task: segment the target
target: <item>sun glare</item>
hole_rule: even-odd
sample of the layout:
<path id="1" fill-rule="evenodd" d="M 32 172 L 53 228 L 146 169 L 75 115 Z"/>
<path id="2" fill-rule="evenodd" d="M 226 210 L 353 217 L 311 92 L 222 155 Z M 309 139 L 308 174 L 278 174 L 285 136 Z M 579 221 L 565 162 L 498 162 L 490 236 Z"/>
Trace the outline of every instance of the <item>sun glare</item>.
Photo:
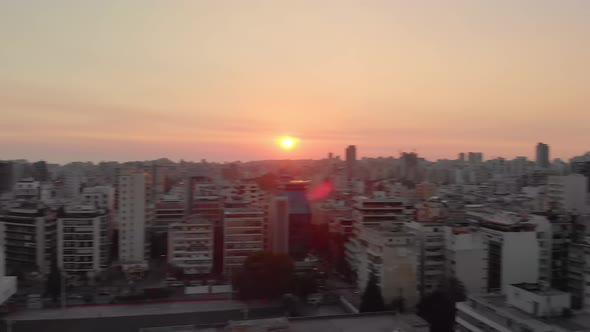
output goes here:
<path id="1" fill-rule="evenodd" d="M 290 150 L 291 149 L 295 146 L 296 140 L 295 138 L 287 136 L 283 137 L 281 137 L 279 141 L 281 147 L 286 150 Z"/>

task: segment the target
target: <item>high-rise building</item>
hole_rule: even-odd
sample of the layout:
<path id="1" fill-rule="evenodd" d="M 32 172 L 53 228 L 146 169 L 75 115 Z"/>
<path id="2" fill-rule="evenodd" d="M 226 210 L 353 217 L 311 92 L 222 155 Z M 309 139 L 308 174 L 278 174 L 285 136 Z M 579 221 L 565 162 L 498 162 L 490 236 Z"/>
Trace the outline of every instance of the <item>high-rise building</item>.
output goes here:
<path id="1" fill-rule="evenodd" d="M 308 185 L 308 181 L 301 181 L 295 180 L 285 184 L 283 189 L 279 195 L 286 197 L 288 201 L 289 228 L 288 233 L 288 242 L 289 254 L 296 259 L 304 258 L 309 252 L 312 236 L 312 215 L 310 205 L 306 194 L 306 190 Z"/>
<path id="2" fill-rule="evenodd" d="M 417 288 L 417 253 L 415 234 L 411 232 L 382 228 L 373 228 L 360 226 L 357 236 L 359 243 L 357 255 L 357 264 L 354 268 L 357 274 L 357 287 L 362 290 L 366 288 L 370 275 L 373 274 L 376 278 L 384 299 L 389 304 L 396 298 L 401 298 L 407 307 L 413 307 L 418 301 Z"/>
<path id="3" fill-rule="evenodd" d="M 477 294 L 487 292 L 487 260 L 488 254 L 484 242 L 483 235 L 474 228 L 457 225 L 450 225 L 445 228 L 445 245 L 446 275 L 455 277 L 462 282 L 468 294 Z"/>
<path id="4" fill-rule="evenodd" d="M 560 210 L 564 212 L 580 214 L 590 213 L 590 202 L 587 200 L 589 195 L 587 190 L 589 178 L 580 174 L 572 174 L 565 176 L 549 176 L 547 179 L 547 189 L 546 196 L 547 208 Z"/>
<path id="5" fill-rule="evenodd" d="M 0 193 L 12 191 L 14 185 L 16 181 L 15 171 L 13 162 L 9 161 L 0 161 Z"/>
<path id="6" fill-rule="evenodd" d="M 481 164 L 483 161 L 483 153 L 479 152 L 469 152 L 468 155 L 468 162 L 471 164 Z"/>
<path id="7" fill-rule="evenodd" d="M 357 197 L 354 201 L 352 215 L 354 221 L 352 230 L 352 234 L 349 238 L 345 246 L 346 261 L 353 270 L 357 269 L 360 263 L 359 255 L 362 253 L 362 243 L 359 237 L 364 228 L 373 228 L 377 229 L 384 228 L 390 231 L 394 231 L 403 232 L 405 228 L 405 222 L 407 221 L 408 213 L 405 208 L 405 202 L 403 199 L 388 197 L 382 192 L 374 192 L 374 197 Z"/>
<path id="8" fill-rule="evenodd" d="M 422 297 L 436 290 L 444 276 L 446 271 L 445 258 L 445 242 L 443 224 L 442 222 L 412 222 L 407 223 L 408 229 L 412 229 L 415 235 L 416 246 L 417 270 L 417 283 L 421 298 Z"/>
<path id="9" fill-rule="evenodd" d="M 572 296 L 572 305 L 574 309 L 582 309 L 587 312 L 590 312 L 590 283 L 587 282 L 587 276 L 590 269 L 590 216 L 586 215 L 577 217 L 575 221 L 574 230 L 571 241 L 568 245 L 567 268 L 567 282 L 568 290 Z"/>
<path id="10" fill-rule="evenodd" d="M 151 217 L 151 213 L 147 195 L 150 191 L 150 183 L 151 179 L 148 174 L 141 173 L 134 170 L 121 170 L 118 179 L 118 199 L 117 224 L 119 231 L 119 259 L 125 268 L 131 269 L 131 273 L 142 273 L 142 269 L 147 268 L 146 259 L 149 252 L 146 239 L 146 228 Z"/>
<path id="11" fill-rule="evenodd" d="M 288 198 L 279 196 L 280 197 L 272 197 L 269 205 L 267 242 L 267 246 L 272 253 L 277 254 L 289 254 L 289 205 Z"/>
<path id="12" fill-rule="evenodd" d="M 173 223 L 169 225 L 168 240 L 168 262 L 174 266 L 183 269 L 184 273 L 189 275 L 208 274 L 212 272 L 214 261 L 214 226 L 212 222 L 204 218 L 197 216 L 191 216 L 184 221 L 179 223 Z"/>
<path id="13" fill-rule="evenodd" d="M 549 159 L 549 145 L 542 143 L 538 143 L 536 147 L 536 163 L 538 167 L 543 168 L 548 168 L 550 164 Z"/>
<path id="14" fill-rule="evenodd" d="M 356 146 L 352 145 L 350 145 L 345 149 L 346 163 L 347 176 L 350 180 L 355 174 L 356 166 L 357 155 Z"/>
<path id="15" fill-rule="evenodd" d="M 540 262 L 540 243 L 537 237 L 536 225 L 516 213 L 501 211 L 493 213 L 467 213 L 467 219 L 479 225 L 478 231 L 482 234 L 487 255 L 487 272 L 486 279 L 487 283 L 486 292 L 504 292 L 508 285 L 521 282 L 534 283 L 539 280 Z"/>
<path id="16" fill-rule="evenodd" d="M 35 180 L 42 182 L 46 182 L 49 181 L 49 173 L 47 165 L 48 164 L 44 161 L 39 161 L 34 163 L 33 162 L 32 168 L 33 166 L 33 171 Z"/>
<path id="17" fill-rule="evenodd" d="M 13 270 L 24 271 L 37 271 L 43 274 L 49 273 L 51 261 L 55 256 L 56 240 L 56 217 L 49 209 L 42 204 L 37 202 L 29 201 L 27 202 L 18 202 L 3 212 L 0 216 L 0 220 L 4 225 L 4 233 L 1 237 L 6 238 L 5 247 L 6 266 Z"/>
<path id="18" fill-rule="evenodd" d="M 234 271 L 241 268 L 247 257 L 256 252 L 261 252 L 264 248 L 264 211 L 252 208 L 235 208 L 231 209 L 225 209 L 224 214 L 224 248 L 223 271 L 224 275 L 229 276 L 233 275 Z"/>
<path id="19" fill-rule="evenodd" d="M 459 153 L 458 157 L 458 161 L 463 162 L 465 161 L 465 153 L 461 152 L 462 153 Z"/>
<path id="20" fill-rule="evenodd" d="M 71 205 L 66 207 L 58 213 L 57 230 L 57 259 L 58 267 L 64 271 L 69 282 L 76 284 L 86 281 L 92 283 L 93 278 L 103 269 L 107 267 L 110 257 L 110 228 L 108 211 L 104 208 L 97 207 L 93 205 Z"/>
<path id="21" fill-rule="evenodd" d="M 17 289 L 17 277 L 13 276 L 6 276 L 5 247 L 5 238 L 3 235 L 5 234 L 4 230 L 5 226 L 3 223 L 0 223 L 0 305 L 2 304 L 14 294 L 16 293 Z"/>

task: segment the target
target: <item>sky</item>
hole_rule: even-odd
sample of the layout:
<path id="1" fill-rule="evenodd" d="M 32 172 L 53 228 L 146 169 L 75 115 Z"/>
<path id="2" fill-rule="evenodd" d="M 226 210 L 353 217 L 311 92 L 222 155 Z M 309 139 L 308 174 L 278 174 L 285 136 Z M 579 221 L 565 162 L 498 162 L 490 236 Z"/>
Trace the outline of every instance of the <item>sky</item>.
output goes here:
<path id="1" fill-rule="evenodd" d="M 117 160 L 144 160 L 160 158 L 221 161 L 325 157 L 329 151 L 342 156 L 347 145 L 356 144 L 359 156 L 396 156 L 402 151 L 414 151 L 428 159 L 455 158 L 458 152 L 483 151 L 486 158 L 525 156 L 533 157 L 537 141 L 551 145 L 551 157 L 569 158 L 590 151 L 590 1 L 584 0 L 431 0 L 299 0 L 295 1 L 219 0 L 136 0 L 66 1 L 0 0 L 0 159 L 47 160 L 51 162 Z M 283 135 L 299 137 L 298 146 L 290 151 L 280 150 L 275 139 Z"/>

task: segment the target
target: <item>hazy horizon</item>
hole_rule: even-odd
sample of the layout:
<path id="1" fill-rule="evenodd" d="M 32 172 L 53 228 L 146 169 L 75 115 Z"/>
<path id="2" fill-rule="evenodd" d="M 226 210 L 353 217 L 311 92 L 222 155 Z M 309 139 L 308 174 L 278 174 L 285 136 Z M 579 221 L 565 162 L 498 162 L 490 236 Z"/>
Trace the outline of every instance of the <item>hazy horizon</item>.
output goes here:
<path id="1" fill-rule="evenodd" d="M 414 151 L 426 159 L 455 159 L 458 152 L 484 152 L 484 158 L 526 156 L 532 160 L 537 142 L 550 144 L 550 157 L 568 160 L 589 150 L 588 109 L 590 94 L 590 2 L 578 0 L 562 1 L 537 0 L 509 1 L 354 1 L 350 0 L 300 1 L 114 1 L 86 2 L 61 0 L 45 1 L 0 1 L 0 39 L 4 43 L 0 55 L 0 159 L 46 160 L 52 162 L 149 160 L 165 156 L 171 159 L 225 161 L 279 159 L 321 159 L 329 152 L 342 156 L 346 145 L 357 145 L 359 157 L 396 156 L 402 151 Z M 284 134 L 300 138 L 299 145 L 290 151 L 281 150 L 274 140 Z"/>

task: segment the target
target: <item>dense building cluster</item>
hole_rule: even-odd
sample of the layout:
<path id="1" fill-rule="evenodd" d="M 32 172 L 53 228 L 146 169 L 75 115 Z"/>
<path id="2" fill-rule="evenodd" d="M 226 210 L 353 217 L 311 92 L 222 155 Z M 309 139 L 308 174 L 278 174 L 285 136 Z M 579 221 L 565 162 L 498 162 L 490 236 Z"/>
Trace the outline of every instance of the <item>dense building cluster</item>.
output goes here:
<path id="1" fill-rule="evenodd" d="M 163 259 L 190 278 L 214 277 L 231 279 L 251 254 L 263 251 L 288 255 L 296 262 L 319 260 L 332 271 L 346 277 L 362 292 L 371 278 L 376 281 L 386 303 L 401 299 L 411 309 L 450 278 L 458 278 L 470 295 L 467 301 L 458 305 L 457 323 L 461 331 L 505 331 L 517 325 L 524 331 L 552 331 L 551 326 L 563 326 L 562 320 L 582 319 L 590 309 L 590 153 L 572 159 L 570 163 L 549 159 L 549 145 L 538 143 L 534 162 L 524 157 L 485 160 L 481 152 L 460 153 L 456 160 L 427 161 L 414 152 L 400 154 L 399 158 L 357 158 L 357 146 L 347 146 L 344 161 L 331 153 L 323 160 L 268 161 L 224 163 L 172 161 L 77 163 L 60 165 L 20 160 L 0 162 L 0 204 L 2 276 L 32 273 L 47 276 L 54 261 L 70 285 L 91 285 L 105 269 L 117 265 L 131 281 L 143 278 L 153 259 Z M 0 300 L 5 300 L 17 288 L 13 276 L 1 280 Z"/>

